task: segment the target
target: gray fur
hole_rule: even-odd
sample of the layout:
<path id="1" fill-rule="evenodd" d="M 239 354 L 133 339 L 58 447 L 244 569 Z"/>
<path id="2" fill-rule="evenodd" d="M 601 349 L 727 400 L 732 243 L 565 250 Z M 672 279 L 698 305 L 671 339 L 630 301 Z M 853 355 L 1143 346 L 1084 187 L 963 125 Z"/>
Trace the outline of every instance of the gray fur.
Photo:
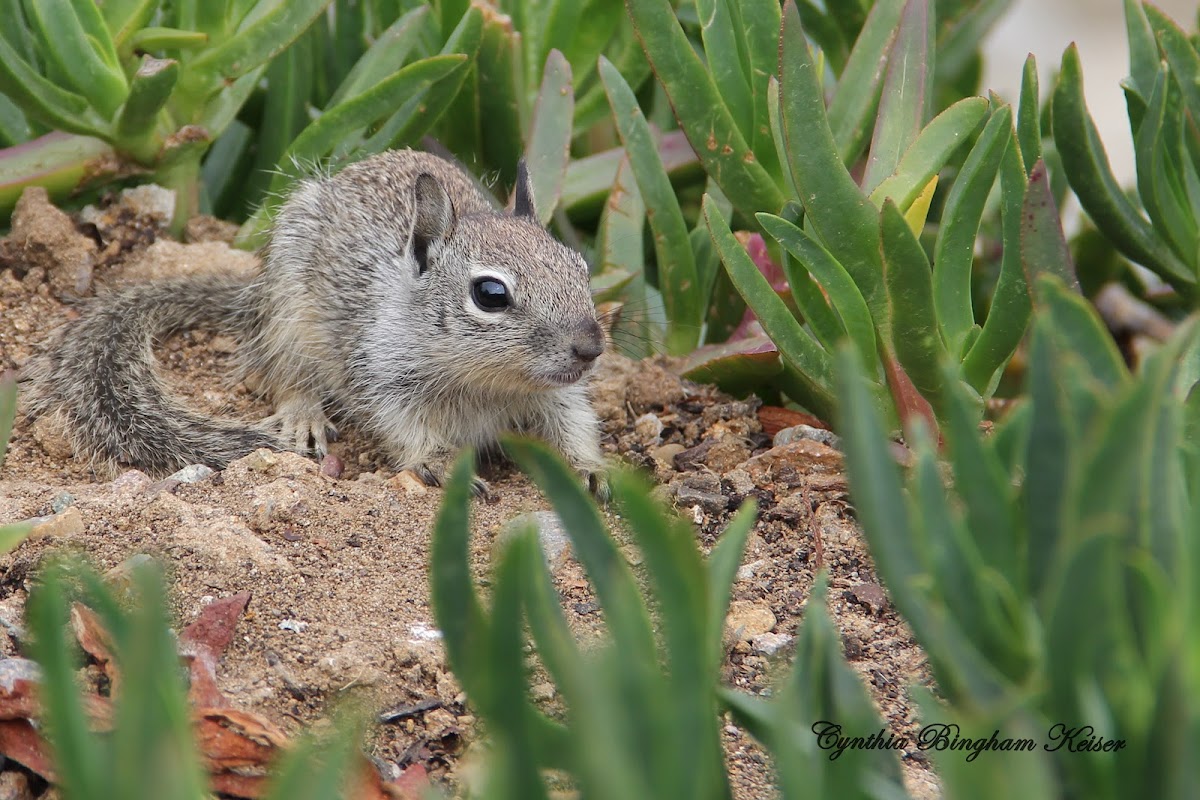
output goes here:
<path id="1" fill-rule="evenodd" d="M 464 173 L 438 157 L 414 151 L 393 151 L 353 164 L 335 176 L 302 182 L 279 211 L 259 275 L 242 284 L 233 278 L 185 278 L 145 285 L 99 298 L 23 374 L 31 414 L 60 413 L 82 453 L 161 474 L 193 462 L 219 467 L 260 446 L 325 451 L 331 426 L 326 410 L 368 432 L 399 468 L 411 468 L 432 484 L 440 481 L 453 454 L 463 446 L 487 447 L 505 430 L 525 431 L 546 438 L 599 487 L 604 467 L 598 444 L 598 424 L 582 382 L 605 345 L 590 296 L 587 267 L 580 256 L 552 238 L 533 218 L 496 212 Z M 165 334 L 204 322 L 239 335 L 242 369 L 258 376 L 277 413 L 255 428 L 206 418 L 170 398 L 154 370 L 150 343 Z M 471 299 L 472 281 L 481 276 L 505 282 L 513 306 L 498 312 L 480 310 Z M 423 248 L 427 270 L 419 269 L 416 250 Z"/>

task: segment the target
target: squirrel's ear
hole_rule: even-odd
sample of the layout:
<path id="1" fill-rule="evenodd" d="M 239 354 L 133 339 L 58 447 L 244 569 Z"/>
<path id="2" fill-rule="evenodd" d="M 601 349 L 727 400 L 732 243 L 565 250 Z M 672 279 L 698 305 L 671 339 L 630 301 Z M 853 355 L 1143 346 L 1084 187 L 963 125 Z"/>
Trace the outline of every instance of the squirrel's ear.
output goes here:
<path id="1" fill-rule="evenodd" d="M 532 188 L 525 159 L 518 161 L 513 212 L 515 216 L 528 218 L 533 220 L 537 219 Z"/>
<path id="2" fill-rule="evenodd" d="M 413 246 L 414 256 L 418 264 L 420 274 L 424 273 L 428 266 L 427 248 L 431 242 L 445 240 L 452 235 L 456 222 L 456 217 L 450 198 L 441 183 L 431 174 L 423 173 L 416 178 L 414 193 L 414 207 Z"/>

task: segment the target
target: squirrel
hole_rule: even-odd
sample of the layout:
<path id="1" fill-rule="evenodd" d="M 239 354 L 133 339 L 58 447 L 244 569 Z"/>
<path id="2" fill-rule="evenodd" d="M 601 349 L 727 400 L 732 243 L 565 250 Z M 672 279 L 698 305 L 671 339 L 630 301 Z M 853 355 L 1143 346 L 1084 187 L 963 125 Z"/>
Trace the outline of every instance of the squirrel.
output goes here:
<path id="1" fill-rule="evenodd" d="M 583 257 L 556 240 L 538 221 L 526 165 L 520 162 L 511 212 L 497 211 L 469 176 L 453 163 L 423 151 L 397 150 L 373 155 L 334 174 L 300 181 L 277 212 L 258 273 L 250 277 L 200 275 L 155 281 L 104 294 L 86 303 L 80 318 L 56 334 L 49 349 L 29 360 L 21 374 L 28 416 L 60 415 L 77 453 L 100 463 L 130 465 L 159 476 L 198 462 L 218 469 L 260 447 L 325 455 L 336 430 L 326 412 L 359 428 L 376 441 L 394 468 L 413 470 L 427 485 L 440 485 L 458 449 L 491 447 L 502 432 L 533 433 L 557 447 L 597 494 L 607 494 L 598 423 L 584 380 L 605 348 Z M 240 374 L 257 376 L 276 413 L 255 425 L 204 416 L 171 396 L 156 371 L 152 345 L 169 334 L 204 324 L 237 337 Z M 474 493 L 487 496 L 488 484 L 475 477 Z"/>

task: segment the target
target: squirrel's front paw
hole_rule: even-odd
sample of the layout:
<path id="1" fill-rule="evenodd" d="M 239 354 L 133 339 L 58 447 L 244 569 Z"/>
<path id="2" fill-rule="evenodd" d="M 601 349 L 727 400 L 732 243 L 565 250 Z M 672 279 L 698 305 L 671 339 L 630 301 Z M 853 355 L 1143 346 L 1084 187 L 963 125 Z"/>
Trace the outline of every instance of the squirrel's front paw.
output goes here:
<path id="1" fill-rule="evenodd" d="M 590 493 L 603 505 L 607 505 L 611 498 L 611 489 L 606 468 L 596 469 L 597 470 L 587 469 L 578 470 Z"/>
<path id="2" fill-rule="evenodd" d="M 412 468 L 415 473 L 422 482 L 431 487 L 439 487 L 443 485 L 448 471 L 448 459 L 431 459 Z M 489 502 L 496 499 L 489 484 L 477 475 L 473 475 L 471 479 L 471 486 L 472 494 Z"/>
<path id="3" fill-rule="evenodd" d="M 328 442 L 337 440 L 337 430 L 325 414 L 319 402 L 311 401 L 298 396 L 287 399 L 278 405 L 276 412 L 261 423 L 266 427 L 279 433 L 285 446 L 298 453 L 306 454 L 311 453 L 322 459 L 328 452 Z"/>

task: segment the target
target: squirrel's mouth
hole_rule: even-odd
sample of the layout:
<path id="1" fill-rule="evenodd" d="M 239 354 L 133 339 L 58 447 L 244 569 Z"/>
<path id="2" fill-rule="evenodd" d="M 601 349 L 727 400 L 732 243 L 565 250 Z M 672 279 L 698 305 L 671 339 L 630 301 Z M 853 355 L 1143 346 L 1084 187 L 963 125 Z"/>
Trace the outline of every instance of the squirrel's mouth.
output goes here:
<path id="1" fill-rule="evenodd" d="M 541 375 L 542 379 L 553 387 L 563 387 L 571 385 L 577 382 L 589 371 L 589 367 L 581 367 L 579 368 Z"/>

